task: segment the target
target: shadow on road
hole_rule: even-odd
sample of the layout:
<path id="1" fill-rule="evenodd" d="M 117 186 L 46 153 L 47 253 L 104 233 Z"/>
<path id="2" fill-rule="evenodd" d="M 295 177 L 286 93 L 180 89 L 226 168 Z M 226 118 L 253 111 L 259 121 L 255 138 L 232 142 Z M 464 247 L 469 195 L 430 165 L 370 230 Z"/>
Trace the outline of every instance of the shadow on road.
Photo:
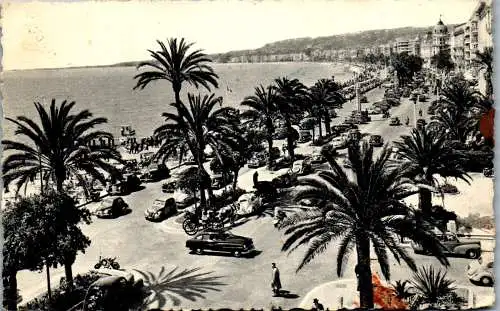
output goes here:
<path id="1" fill-rule="evenodd" d="M 289 299 L 294 299 L 299 298 L 299 295 L 289 292 L 291 291 L 285 290 L 280 290 L 278 295 L 276 297 L 284 298 Z"/>
<path id="2" fill-rule="evenodd" d="M 177 267 L 168 272 L 166 271 L 165 267 L 161 267 L 160 272 L 156 275 L 151 272 L 147 271 L 134 270 L 141 274 L 144 280 L 145 289 L 150 292 L 150 296 L 144 301 L 144 305 L 148 305 L 156 302 L 159 309 L 166 305 L 167 301 L 171 301 L 174 306 L 179 306 L 181 303 L 181 299 L 186 299 L 192 301 L 199 299 L 205 299 L 205 294 L 210 291 L 220 291 L 219 287 L 227 285 L 219 281 L 221 276 L 212 276 L 213 271 L 207 272 L 200 272 L 201 268 L 185 269 L 181 271 Z"/>

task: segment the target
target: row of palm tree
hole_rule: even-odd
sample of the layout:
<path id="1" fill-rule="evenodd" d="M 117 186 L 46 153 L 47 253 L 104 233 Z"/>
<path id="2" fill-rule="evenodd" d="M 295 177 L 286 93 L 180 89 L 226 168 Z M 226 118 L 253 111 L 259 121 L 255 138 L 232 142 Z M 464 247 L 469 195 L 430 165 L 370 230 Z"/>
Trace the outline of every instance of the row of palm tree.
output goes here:
<path id="1" fill-rule="evenodd" d="M 41 184 L 41 190 L 53 188 L 59 193 L 64 193 L 63 183 L 67 180 L 72 178 L 76 180 L 80 186 L 86 188 L 86 175 L 105 184 L 106 175 L 118 177 L 120 173 L 108 160 L 121 161 L 121 156 L 115 149 L 104 145 L 95 145 L 91 146 L 90 142 L 96 139 L 113 137 L 110 133 L 100 130 L 93 129 L 108 122 L 105 118 L 96 118 L 87 110 L 73 113 L 75 102 L 63 101 L 59 106 L 53 98 L 48 110 L 40 103 L 34 103 L 40 121 L 38 122 L 24 116 L 20 116 L 15 119 L 5 118 L 16 125 L 15 136 L 21 136 L 19 140 L 2 139 L 3 148 L 7 156 L 4 160 L 2 169 L 4 188 L 8 191 L 10 186 L 14 183 L 16 196 L 23 187 L 25 188 L 39 176 Z M 77 251 L 66 253 L 65 264 L 65 276 L 69 285 L 73 284 L 72 266 L 76 258 Z"/>

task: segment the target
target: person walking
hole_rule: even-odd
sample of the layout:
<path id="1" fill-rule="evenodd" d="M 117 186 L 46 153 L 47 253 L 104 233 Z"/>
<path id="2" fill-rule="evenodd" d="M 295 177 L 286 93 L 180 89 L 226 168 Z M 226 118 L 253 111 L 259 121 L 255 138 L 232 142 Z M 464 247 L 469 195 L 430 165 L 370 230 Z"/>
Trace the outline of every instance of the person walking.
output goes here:
<path id="1" fill-rule="evenodd" d="M 422 117 L 422 109 L 420 109 L 419 112 L 419 116 Z"/>
<path id="2" fill-rule="evenodd" d="M 313 305 L 312 310 L 315 311 L 324 311 L 324 307 L 319 301 L 317 298 L 314 298 L 313 301 Z"/>
<path id="3" fill-rule="evenodd" d="M 277 297 L 280 293 L 280 290 L 282 286 L 281 284 L 280 277 L 280 273 L 278 267 L 277 269 L 276 263 L 272 263 L 272 281 L 271 285 L 273 292 L 273 296 Z"/>

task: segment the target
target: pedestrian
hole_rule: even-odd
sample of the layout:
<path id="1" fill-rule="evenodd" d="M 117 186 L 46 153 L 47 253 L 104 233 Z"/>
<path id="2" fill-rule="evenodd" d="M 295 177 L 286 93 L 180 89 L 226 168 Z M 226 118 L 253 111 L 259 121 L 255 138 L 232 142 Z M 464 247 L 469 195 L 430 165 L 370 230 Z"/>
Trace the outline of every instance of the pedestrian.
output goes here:
<path id="1" fill-rule="evenodd" d="M 312 310 L 317 311 L 324 311 L 324 307 L 319 301 L 317 298 L 314 298 L 313 301 L 313 305 Z"/>
<path id="2" fill-rule="evenodd" d="M 282 286 L 281 283 L 280 278 L 280 274 L 279 270 L 276 265 L 276 263 L 272 263 L 272 281 L 271 285 L 273 292 L 273 296 L 277 296 L 280 294 L 280 290 Z"/>
<path id="3" fill-rule="evenodd" d="M 421 118 L 422 114 L 422 109 L 420 109 L 419 111 L 419 115 Z"/>

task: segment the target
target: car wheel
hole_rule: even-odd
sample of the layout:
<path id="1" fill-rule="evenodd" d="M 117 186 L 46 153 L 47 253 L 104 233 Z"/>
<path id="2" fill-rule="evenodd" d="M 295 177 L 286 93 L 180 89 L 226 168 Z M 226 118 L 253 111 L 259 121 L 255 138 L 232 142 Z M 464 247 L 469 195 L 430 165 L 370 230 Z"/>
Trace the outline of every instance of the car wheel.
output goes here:
<path id="1" fill-rule="evenodd" d="M 479 257 L 479 251 L 475 250 L 469 250 L 466 252 L 466 256 L 471 259 L 475 259 Z"/>
<path id="2" fill-rule="evenodd" d="M 489 286 L 493 285 L 493 281 L 490 277 L 484 276 L 480 279 L 480 283 L 485 286 Z"/>
<path id="3" fill-rule="evenodd" d="M 195 251 L 196 254 L 201 255 L 203 254 L 203 249 L 199 248 L 198 247 Z"/>
<path id="4" fill-rule="evenodd" d="M 241 251 L 237 250 L 233 251 L 234 258 L 235 257 L 241 257 Z"/>

